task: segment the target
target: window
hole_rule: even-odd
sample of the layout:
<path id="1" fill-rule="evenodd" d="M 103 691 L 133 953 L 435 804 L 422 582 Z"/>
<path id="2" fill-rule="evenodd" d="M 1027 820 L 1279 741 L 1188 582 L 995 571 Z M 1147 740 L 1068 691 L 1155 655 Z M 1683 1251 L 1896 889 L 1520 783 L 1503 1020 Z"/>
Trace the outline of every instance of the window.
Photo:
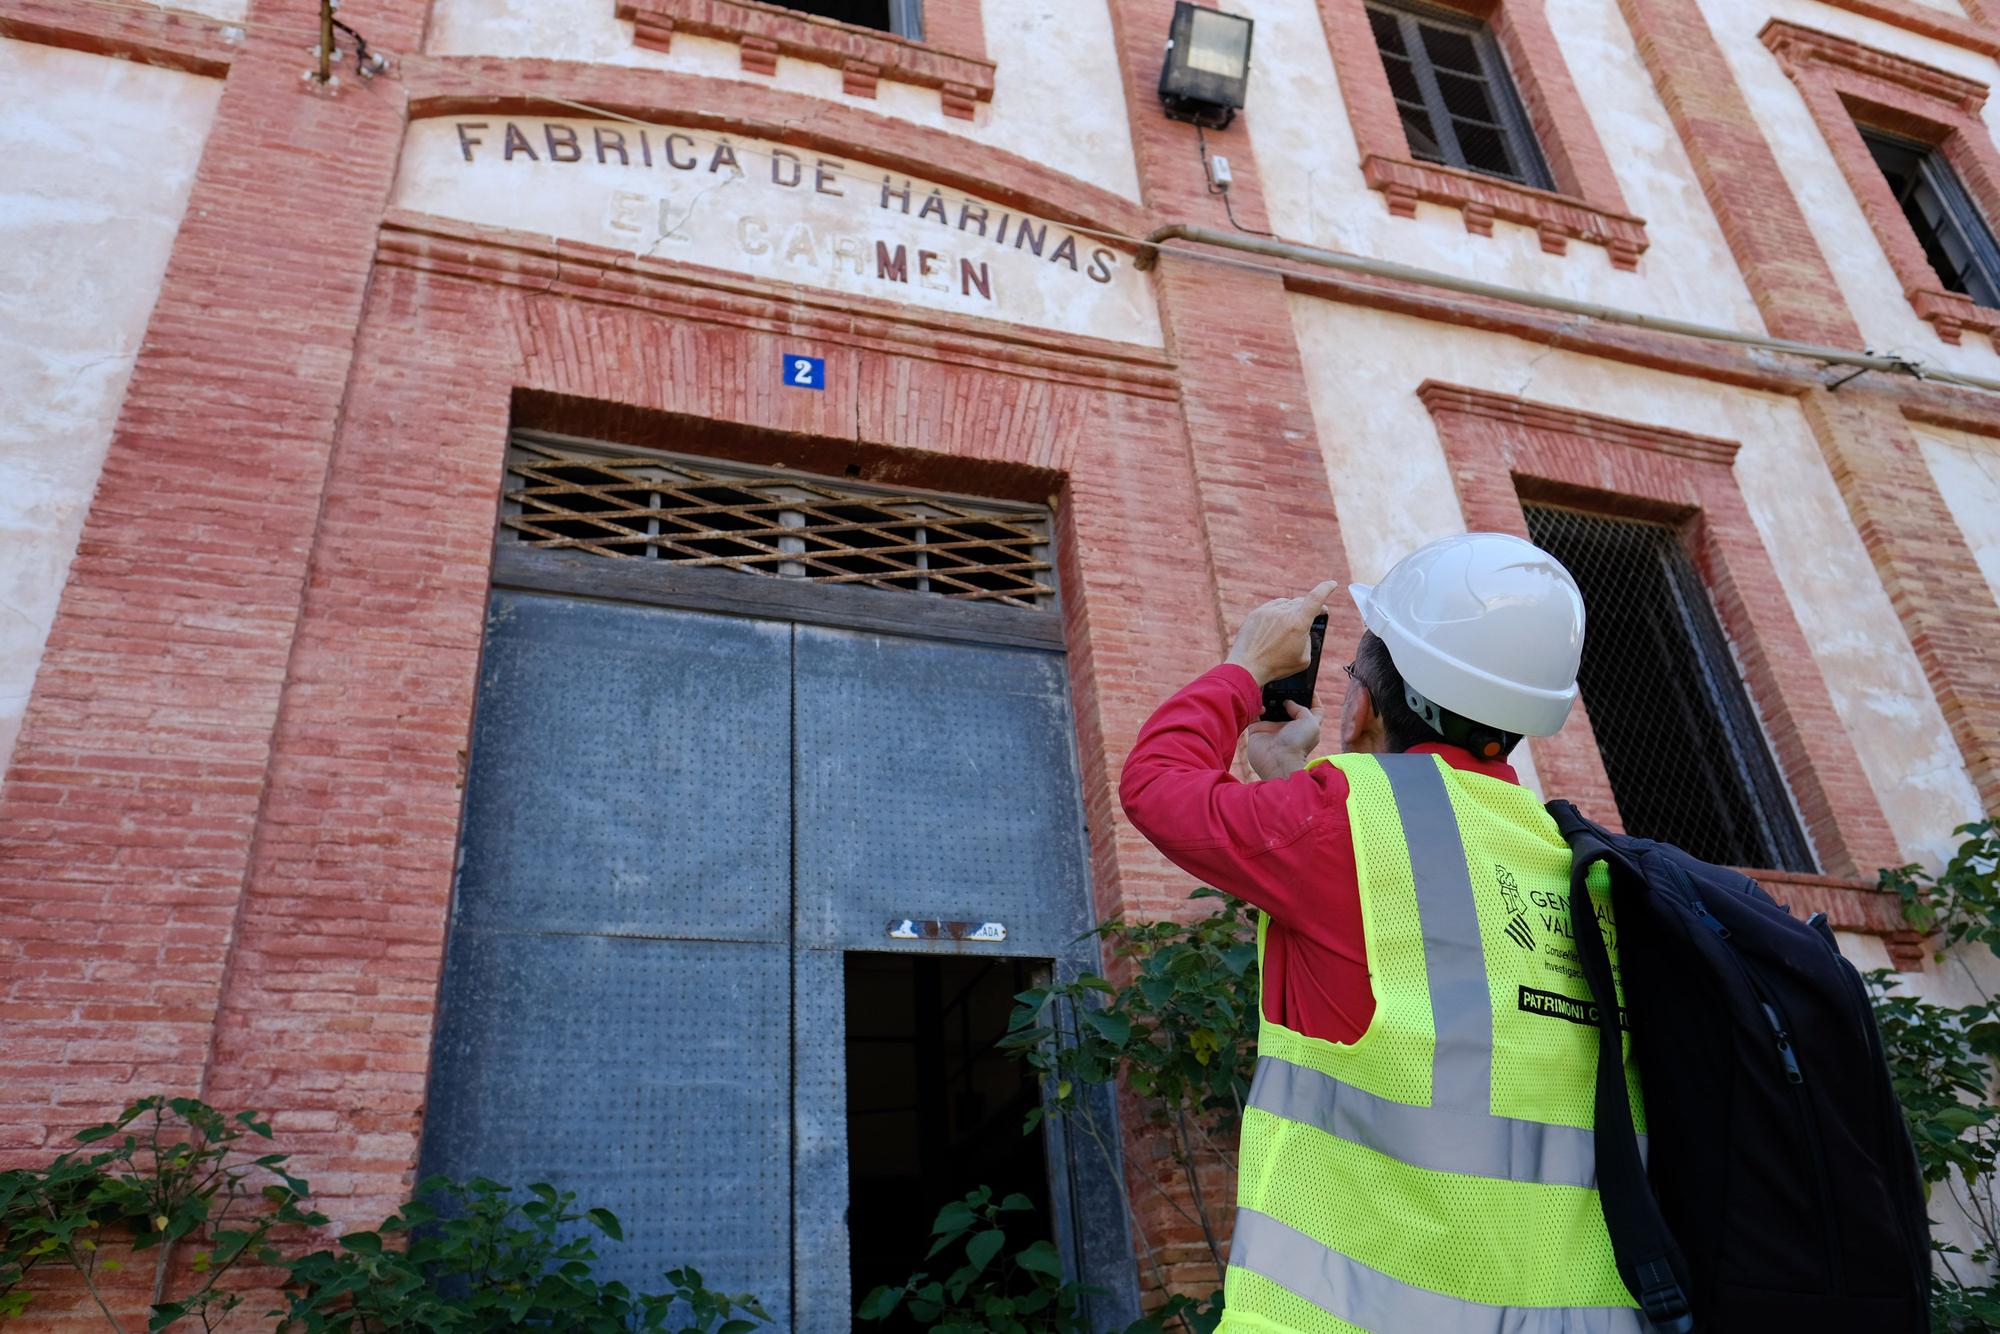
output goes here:
<path id="1" fill-rule="evenodd" d="M 617 453 L 521 431 L 510 452 L 501 528 L 507 540 L 534 547 L 562 549 L 621 559 L 648 559 L 822 583 L 850 584 L 1034 609 L 1056 606 L 1048 511 L 1035 507 L 879 487 L 783 470 L 761 470 L 641 451 Z"/>
<path id="2" fill-rule="evenodd" d="M 1981 306 L 2000 309 L 2000 254 L 1986 225 L 1942 154 L 1934 147 L 1862 127 L 1861 134 L 1937 276 L 1947 290 L 1966 296 Z"/>
<path id="3" fill-rule="evenodd" d="M 1417 5 L 1370 3 L 1368 17 L 1412 155 L 1416 160 L 1466 169 L 1544 189 L 1553 186 L 1501 55 L 1487 26 L 1473 19 Z"/>
<path id="4" fill-rule="evenodd" d="M 922 0 L 780 0 L 781 7 L 849 24 L 889 32 L 913 40 L 922 41 Z"/>
<path id="5" fill-rule="evenodd" d="M 1708 861 L 1743 867 L 1811 873 L 1815 863 L 1706 591 L 1677 529 L 1663 523 L 1615 519 L 1557 506 L 1523 506 L 1532 540 L 1562 561 L 1578 579 L 1589 619 L 1579 683 L 1614 796 L 1630 833 L 1671 842 Z"/>

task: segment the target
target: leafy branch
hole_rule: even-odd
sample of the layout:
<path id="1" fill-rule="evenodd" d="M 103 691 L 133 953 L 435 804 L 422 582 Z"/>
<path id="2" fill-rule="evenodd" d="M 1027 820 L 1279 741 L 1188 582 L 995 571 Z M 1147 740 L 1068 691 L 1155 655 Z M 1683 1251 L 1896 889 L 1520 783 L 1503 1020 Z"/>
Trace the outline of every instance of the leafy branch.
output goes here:
<path id="1" fill-rule="evenodd" d="M 305 1208 L 308 1184 L 285 1170 L 288 1154 L 263 1152 L 257 1142 L 271 1140 L 270 1126 L 250 1111 L 226 1116 L 196 1099 L 152 1096 L 130 1104 L 116 1120 L 80 1131 L 75 1138 L 82 1145 L 108 1143 L 109 1147 L 87 1155 L 69 1151 L 42 1170 L 15 1170 L 0 1175 L 0 1320 L 22 1314 L 33 1297 L 25 1282 L 29 1272 L 49 1264 L 74 1270 L 113 1330 L 123 1329 L 100 1290 L 98 1279 L 123 1267 L 99 1252 L 107 1232 L 128 1234 L 133 1254 L 155 1251 L 151 1331 L 192 1316 L 211 1331 L 242 1299 L 220 1284 L 248 1256 L 270 1263 L 269 1234 L 280 1225 L 318 1226 L 327 1220 Z M 189 1260 L 196 1286 L 176 1299 L 166 1295 L 172 1246 L 191 1236 L 207 1244 Z"/>

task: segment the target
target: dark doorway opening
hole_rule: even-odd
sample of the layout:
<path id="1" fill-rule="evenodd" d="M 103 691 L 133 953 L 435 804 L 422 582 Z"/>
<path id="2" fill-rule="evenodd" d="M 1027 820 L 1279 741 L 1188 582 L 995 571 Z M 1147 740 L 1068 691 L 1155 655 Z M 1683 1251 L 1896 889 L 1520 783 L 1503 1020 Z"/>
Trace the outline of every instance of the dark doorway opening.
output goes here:
<path id="1" fill-rule="evenodd" d="M 1007 1230 L 1010 1248 L 1053 1237 L 1043 1131 L 1022 1134 L 1024 1118 L 1040 1101 L 1038 1082 L 1024 1063 L 994 1046 L 1005 1032 L 1014 997 L 1048 973 L 1046 960 L 849 953 L 845 965 L 846 1034 L 852 1295 L 857 1306 L 877 1285 L 899 1285 L 915 1271 L 947 1274 L 960 1260 L 925 1263 L 932 1223 L 942 1205 L 984 1184 L 998 1200 L 1017 1192 L 1034 1201 L 1035 1211 L 1010 1215 Z M 899 1313 L 892 1329 L 914 1329 Z"/>

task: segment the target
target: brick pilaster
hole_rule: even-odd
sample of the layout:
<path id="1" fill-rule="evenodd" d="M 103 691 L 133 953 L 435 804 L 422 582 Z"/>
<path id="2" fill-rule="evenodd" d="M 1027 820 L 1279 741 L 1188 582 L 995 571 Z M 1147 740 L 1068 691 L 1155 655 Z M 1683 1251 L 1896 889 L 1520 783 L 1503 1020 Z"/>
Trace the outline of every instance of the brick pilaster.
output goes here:
<path id="1" fill-rule="evenodd" d="M 143 1092 L 199 1090 L 264 790 L 267 759 L 354 334 L 404 124 L 404 100 L 394 78 L 358 84 L 349 65 L 337 96 L 315 91 L 300 78 L 310 59 L 298 5 L 260 0 L 251 7 L 52 631 L 0 805 L 0 913 L 9 923 L 0 952 L 0 1146 L 39 1151 Z M 427 0 L 357 0 L 342 16 L 387 50 L 413 50 L 422 32 Z"/>
<path id="2" fill-rule="evenodd" d="M 2000 610 L 1969 546 L 1939 492 L 1907 420 L 1893 403 L 1849 389 L 1805 397 L 1806 415 L 1886 591 L 1905 628 L 1987 811 L 2000 811 L 2000 661 L 1992 647 L 2000 642 Z"/>
<path id="3" fill-rule="evenodd" d="M 1245 612 L 1270 597 L 1302 593 L 1321 578 L 1346 579 L 1346 561 L 1282 277 L 1225 262 L 1244 257 L 1218 253 L 1212 259 L 1162 253 L 1154 274 L 1162 318 L 1180 377 L 1188 458 L 1199 499 L 1201 530 L 1187 534 L 1188 556 L 1206 560 L 1219 614 L 1216 654 Z M 1229 130 L 1206 132 L 1207 151 L 1229 157 L 1235 181 L 1227 201 L 1211 192 L 1195 127 L 1165 118 L 1156 92 L 1163 46 L 1173 10 L 1172 0 L 1111 0 L 1142 194 L 1154 226 L 1178 221 L 1224 230 L 1269 232 L 1260 178 L 1243 111 Z M 1146 1132 L 1127 1100 L 1126 1169 L 1139 1228 L 1173 1288 L 1204 1295 L 1217 1284 L 1205 1239 L 1161 1194 L 1183 1192 L 1179 1171 L 1160 1157 L 1160 1143 Z M 1326 658 L 1339 663 L 1360 632 L 1359 620 L 1343 595 L 1334 602 Z M 1233 1186 L 1219 1177 L 1204 1187 L 1214 1228 L 1226 1238 L 1233 1213 Z M 1108 746 L 1122 757 L 1132 737 L 1106 736 Z M 1146 1268 L 1141 1279 L 1151 1285 L 1157 1271 Z"/>

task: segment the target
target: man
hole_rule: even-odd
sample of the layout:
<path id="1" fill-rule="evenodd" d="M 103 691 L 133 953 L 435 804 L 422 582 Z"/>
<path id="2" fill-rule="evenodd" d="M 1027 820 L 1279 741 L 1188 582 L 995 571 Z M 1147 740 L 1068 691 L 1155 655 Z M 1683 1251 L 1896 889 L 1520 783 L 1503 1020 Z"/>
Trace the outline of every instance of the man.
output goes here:
<path id="1" fill-rule="evenodd" d="M 1260 908 L 1261 1024 L 1257 1073 L 1241 1131 L 1238 1215 L 1226 1285 L 1225 1332 L 1271 1334 L 1361 1330 L 1373 1334 L 1636 1334 L 1645 1327 L 1617 1273 L 1596 1190 L 1592 1113 L 1597 1044 L 1568 926 L 1569 852 L 1555 825 L 1505 760 L 1522 736 L 1554 734 L 1574 702 L 1585 615 L 1574 580 L 1554 558 L 1513 536 L 1472 533 L 1434 543 L 1406 557 L 1377 585 L 1350 589 L 1367 629 L 1347 670 L 1337 756 L 1306 763 L 1321 738 L 1319 716 L 1291 704 L 1292 722 L 1258 724 L 1262 686 L 1308 665 L 1308 628 L 1337 584 L 1261 606 L 1247 617 L 1225 661 L 1164 704 L 1143 729 L 1124 771 L 1120 799 L 1137 828 L 1181 869 Z M 1248 757 L 1262 781 L 1242 784 L 1228 770 L 1246 724 Z M 1598 917 L 1610 927 L 1608 892 L 1597 883 Z"/>

